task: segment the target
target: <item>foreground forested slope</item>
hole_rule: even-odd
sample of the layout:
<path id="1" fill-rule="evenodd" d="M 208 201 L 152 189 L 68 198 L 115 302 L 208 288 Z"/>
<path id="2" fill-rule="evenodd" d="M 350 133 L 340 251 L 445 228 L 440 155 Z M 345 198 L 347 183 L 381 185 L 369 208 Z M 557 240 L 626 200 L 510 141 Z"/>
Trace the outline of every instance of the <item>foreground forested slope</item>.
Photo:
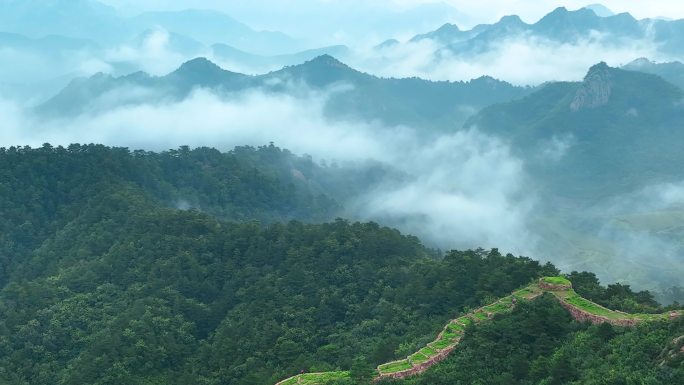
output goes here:
<path id="1" fill-rule="evenodd" d="M 2 278 L 0 288 L 0 383 L 9 385 L 126 384 L 270 384 L 304 370 L 308 372 L 353 369 L 353 382 L 363 383 L 374 366 L 413 353 L 432 340 L 450 318 L 499 298 L 539 277 L 559 273 L 552 265 L 489 250 L 437 252 L 424 247 L 418 239 L 372 223 L 352 223 L 342 220 L 319 224 L 312 223 L 333 214 L 338 206 L 312 183 L 300 183 L 311 162 L 272 147 L 257 149 L 244 148 L 225 153 L 207 149 L 182 149 L 161 153 L 136 152 L 101 146 L 72 146 L 66 149 L 47 146 L 38 149 L 14 148 L 0 150 L 0 189 Z M 560 314 L 541 329 L 523 327 L 525 337 L 507 337 L 507 322 L 481 337 L 477 328 L 467 338 L 488 338 L 501 344 L 497 349 L 518 349 L 514 338 L 524 338 L 530 349 L 514 357 L 536 360 L 557 348 L 570 349 L 575 330 L 590 333 L 592 329 L 567 322 Z M 630 311 L 661 312 L 648 293 L 634 293 L 626 286 L 601 287 L 590 273 L 574 273 L 580 293 Z M 663 349 L 682 326 L 658 325 L 632 332 L 617 330 L 612 334 L 650 344 L 645 366 L 656 374 L 666 369 L 655 367 L 656 346 Z M 531 305 L 515 311 L 513 317 L 537 317 L 557 305 Z M 504 375 L 513 362 L 501 355 L 500 364 L 478 374 L 486 384 L 494 373 Z M 463 375 L 448 368 L 463 357 L 459 352 L 434 371 L 445 380 Z M 536 347 L 537 340 L 547 342 L 546 329 L 553 330 L 552 340 Z M 677 358 L 666 358 L 668 365 L 681 365 Z M 526 379 L 532 369 L 516 374 Z"/>
<path id="2" fill-rule="evenodd" d="M 372 223 L 350 223 L 340 220 L 325 224 L 276 223 L 287 218 L 315 219 L 336 207 L 327 200 L 278 172 L 284 156 L 273 148 L 239 150 L 224 154 L 207 149 L 146 153 L 96 146 L 73 146 L 67 149 L 44 146 L 38 149 L 14 148 L 0 150 L 3 276 L 0 294 L 0 384 L 265 384 L 303 370 L 325 370 L 351 366 L 355 360 L 373 365 L 393 359 L 427 342 L 456 309 L 476 307 L 537 277 L 558 272 L 552 266 L 492 251 L 450 252 L 443 256 L 422 246 L 418 240 Z M 195 210 L 179 209 L 178 197 L 183 197 Z"/>

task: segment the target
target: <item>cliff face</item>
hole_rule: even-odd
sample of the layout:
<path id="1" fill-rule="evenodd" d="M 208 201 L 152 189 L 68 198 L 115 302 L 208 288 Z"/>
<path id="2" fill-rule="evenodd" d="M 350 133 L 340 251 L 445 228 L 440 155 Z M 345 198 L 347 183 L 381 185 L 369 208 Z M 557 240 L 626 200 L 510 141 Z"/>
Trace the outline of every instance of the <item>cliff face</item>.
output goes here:
<path id="1" fill-rule="evenodd" d="M 605 105 L 609 102 L 612 90 L 612 77 L 610 72 L 610 68 L 605 62 L 601 62 L 590 69 L 584 80 L 582 85 L 576 94 L 570 105 L 571 110 L 575 112 L 585 109 L 593 109 Z"/>

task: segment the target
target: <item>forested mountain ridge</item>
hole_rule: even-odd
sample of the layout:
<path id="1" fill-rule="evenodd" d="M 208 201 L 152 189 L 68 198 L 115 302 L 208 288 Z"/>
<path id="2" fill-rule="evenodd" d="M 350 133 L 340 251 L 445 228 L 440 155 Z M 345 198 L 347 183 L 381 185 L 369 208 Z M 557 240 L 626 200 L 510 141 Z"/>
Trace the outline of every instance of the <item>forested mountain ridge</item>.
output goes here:
<path id="1" fill-rule="evenodd" d="M 645 58 L 639 58 L 621 67 L 623 69 L 648 73 L 654 74 L 660 76 L 671 83 L 676 85 L 684 90 L 684 64 L 678 61 L 664 62 L 660 63 L 654 62 Z"/>
<path id="2" fill-rule="evenodd" d="M 36 149 L 11 148 L 0 151 L 3 225 L 3 280 L 0 292 L 0 382 L 7 385 L 134 384 L 270 384 L 304 369 L 312 372 L 352 368 L 362 382 L 368 368 L 410 354 L 429 342 L 454 313 L 480 307 L 539 277 L 558 274 L 556 267 L 529 259 L 482 250 L 440 253 L 424 248 L 417 239 L 371 223 L 351 223 L 341 220 L 325 224 L 277 223 L 264 226 L 251 219 L 282 220 L 289 214 L 264 205 L 259 197 L 273 194 L 269 186 L 283 187 L 276 164 L 306 162 L 271 146 L 258 149 L 240 148 L 225 154 L 209 149 L 181 149 L 158 154 L 97 146 L 44 147 Z M 570 276 L 579 282 L 577 292 L 624 310 L 662 312 L 649 293 L 635 293 L 622 284 L 603 289 L 592 274 Z M 316 207 L 295 185 L 282 198 L 284 206 L 306 207 L 301 215 L 317 217 Z M 179 194 L 196 198 L 207 212 L 169 205 Z M 223 193 L 216 202 L 203 186 Z M 658 345 L 677 328 L 659 336 Z M 240 175 L 246 169 L 251 178 Z"/>
<path id="3" fill-rule="evenodd" d="M 0 385 L 684 385 L 684 56 L 684 8 L 663 0 L 622 6 L 616 13 L 598 3 L 577 9 L 549 1 L 497 2 L 377 0 L 363 1 L 281 0 L 263 1 L 0 0 L 0 369 Z"/>
<path id="4" fill-rule="evenodd" d="M 466 124 L 500 136 L 510 141 L 516 151 L 521 154 L 544 153 L 544 149 L 552 146 L 554 141 L 567 142 L 567 152 L 559 151 L 558 160 L 527 157 L 535 173 L 541 173 L 555 194 L 608 195 L 618 189 L 625 191 L 649 183 L 682 176 L 679 168 L 673 167 L 681 154 L 673 144 L 682 142 L 684 135 L 681 123 L 684 110 L 679 102 L 684 96 L 684 91 L 656 75 L 618 69 L 600 63 L 590 68 L 583 82 L 572 83 L 568 82 L 551 83 L 525 98 L 486 108 Z"/>
<path id="5" fill-rule="evenodd" d="M 293 85 L 309 87 L 320 92 L 330 92 L 326 107 L 327 116 L 334 118 L 379 120 L 391 125 L 404 124 L 433 129 L 457 128 L 473 111 L 495 103 L 512 100 L 528 93 L 528 88 L 515 86 L 489 77 L 483 77 L 466 82 L 429 81 L 417 78 L 394 79 L 390 78 L 381 78 L 355 70 L 329 55 L 323 55 L 301 64 L 287 67 L 264 75 L 252 76 L 227 71 L 204 58 L 193 59 L 166 76 L 156 77 L 140 72 L 121 77 L 99 74 L 87 79 L 76 79 L 56 96 L 36 108 L 38 115 L 50 117 L 66 117 L 129 105 L 179 101 L 189 96 L 192 91 L 203 88 L 221 95 L 229 95 L 248 90 L 255 90 L 296 95 L 302 91 L 291 90 Z M 339 84 L 339 89 L 330 88 Z"/>
<path id="6" fill-rule="evenodd" d="M 46 145 L 36 149 L 11 147 L 0 149 L 0 188 L 2 200 L 0 204 L 3 220 L 1 224 L 0 248 L 3 259 L 0 283 L 4 283 L 18 262 L 13 260 L 12 256 L 29 254 L 53 234 L 83 215 L 81 209 L 87 204 L 97 204 L 118 189 L 122 191 L 135 191 L 140 197 L 165 207 L 201 210 L 223 220 L 243 221 L 258 220 L 265 223 L 295 219 L 318 222 L 333 219 L 342 210 L 339 204 L 305 178 L 314 178 L 315 166 L 310 159 L 297 157 L 272 145 L 259 148 L 242 147 L 225 154 L 209 148 L 190 149 L 186 147 L 161 153 L 156 153 L 93 145 L 73 145 L 66 148 Z"/>
<path id="7" fill-rule="evenodd" d="M 641 285 L 669 282 L 668 286 L 680 286 L 684 265 L 681 260 L 681 227 L 670 224 L 680 222 L 681 212 L 677 203 L 661 198 L 659 194 L 670 186 L 677 186 L 684 177 L 680 164 L 684 161 L 681 145 L 684 141 L 684 91 L 657 75 L 611 67 L 603 62 L 591 67 L 582 82 L 558 82 L 546 84 L 531 94 L 518 100 L 488 107 L 469 120 L 466 126 L 500 137 L 508 143 L 515 154 L 525 162 L 526 170 L 534 181 L 534 189 L 540 198 L 533 225 L 540 238 L 540 247 L 550 255 L 559 255 L 558 260 L 568 263 L 570 269 L 593 271 L 600 276 L 626 280 Z M 666 245 L 668 251 L 659 253 L 660 258 L 650 258 L 653 249 L 645 246 L 655 244 Z"/>
<path id="8" fill-rule="evenodd" d="M 537 277 L 558 272 L 552 266 L 492 251 L 450 252 L 444 257 L 422 246 L 417 239 L 377 225 L 340 221 L 318 225 L 293 222 L 265 226 L 252 220 L 281 221 L 299 216 L 312 221 L 337 206 L 281 175 L 278 167 L 296 163 L 304 176 L 308 162 L 271 146 L 258 149 L 240 148 L 225 154 L 209 149 L 186 149 L 155 153 L 94 145 L 63 148 L 46 145 L 40 148 L 7 148 L 0 151 L 3 273 L 0 296 L 0 381 L 4 384 L 107 384 L 111 383 L 226 384 L 264 384 L 303 368 L 349 367 L 356 357 L 377 364 L 395 357 L 395 351 L 409 351 L 431 335 L 454 309 L 478 306 L 491 296 L 499 296 Z"/>
<path id="9" fill-rule="evenodd" d="M 608 47 L 616 47 L 637 41 L 648 40 L 660 52 L 666 55 L 680 56 L 684 49 L 682 38 L 683 25 L 681 20 L 646 19 L 638 20 L 629 13 L 623 13 L 607 15 L 598 15 L 595 10 L 585 8 L 570 10 L 564 7 L 559 7 L 533 23 L 526 23 L 518 15 L 505 15 L 498 22 L 491 24 L 479 24 L 468 30 L 462 30 L 456 25 L 446 24 L 436 30 L 414 36 L 411 41 L 416 42 L 426 39 L 431 39 L 440 45 L 442 50 L 464 57 L 492 50 L 508 40 L 525 38 L 540 39 L 558 44 L 574 44 L 586 41 L 602 40 Z"/>

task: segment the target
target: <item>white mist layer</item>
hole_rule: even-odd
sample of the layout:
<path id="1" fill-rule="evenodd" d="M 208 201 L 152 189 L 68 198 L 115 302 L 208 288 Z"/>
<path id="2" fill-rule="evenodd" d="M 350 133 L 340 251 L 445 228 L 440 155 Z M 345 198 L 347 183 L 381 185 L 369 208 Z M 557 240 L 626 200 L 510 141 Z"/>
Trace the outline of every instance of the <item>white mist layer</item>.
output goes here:
<path id="1" fill-rule="evenodd" d="M 94 143 L 152 150 L 164 150 L 182 145 L 215 147 L 224 150 L 243 145 L 263 145 L 270 142 L 299 154 L 310 154 L 317 160 L 360 161 L 371 159 L 391 165 L 408 176 L 408 180 L 398 185 L 387 183 L 376 190 L 359 197 L 351 204 L 354 216 L 361 219 L 382 219 L 435 245 L 445 248 L 460 247 L 498 247 L 516 253 L 531 253 L 534 239 L 526 230 L 525 217 L 531 206 L 531 201 L 522 199 L 523 164 L 510 154 L 507 147 L 496 140 L 474 131 L 458 132 L 435 138 L 425 138 L 420 132 L 408 127 L 388 127 L 372 122 L 331 122 L 324 117 L 324 107 L 329 94 L 298 90 L 297 97 L 250 91 L 221 98 L 205 90 L 197 90 L 189 98 L 177 103 L 121 107 L 101 113 L 83 115 L 72 120 L 39 122 L 27 117 L 21 108 L 9 102 L 0 103 L 0 113 L 5 119 L 4 129 L 0 134 L 1 146 L 20 145 L 38 146 L 45 142 L 55 145 L 67 145 L 71 143 Z M 145 93 L 137 88 L 108 95 L 107 100 L 115 104 L 114 95 L 124 98 Z"/>

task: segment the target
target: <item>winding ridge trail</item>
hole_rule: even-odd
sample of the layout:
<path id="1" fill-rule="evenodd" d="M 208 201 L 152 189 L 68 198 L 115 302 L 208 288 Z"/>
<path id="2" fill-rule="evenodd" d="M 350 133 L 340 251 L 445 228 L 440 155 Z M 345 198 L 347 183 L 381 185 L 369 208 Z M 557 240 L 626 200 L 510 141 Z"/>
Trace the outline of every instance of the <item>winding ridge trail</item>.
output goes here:
<path id="1" fill-rule="evenodd" d="M 587 321 L 595 324 L 608 323 L 618 326 L 630 327 L 642 322 L 665 320 L 670 320 L 684 315 L 684 311 L 676 311 L 660 314 L 632 314 L 611 310 L 579 296 L 573 289 L 570 281 L 563 277 L 546 277 L 526 287 L 513 292 L 512 294 L 486 306 L 482 307 L 449 322 L 435 340 L 413 354 L 404 359 L 377 366 L 376 381 L 386 378 L 396 378 L 400 379 L 420 374 L 445 359 L 458 345 L 468 325 L 485 321 L 497 314 L 504 313 L 511 311 L 519 301 L 528 301 L 546 293 L 551 293 L 558 299 L 562 306 L 568 310 L 574 319 L 582 322 Z M 346 371 L 301 374 L 283 380 L 275 385 L 323 385 L 330 381 L 349 377 L 350 373 Z"/>

